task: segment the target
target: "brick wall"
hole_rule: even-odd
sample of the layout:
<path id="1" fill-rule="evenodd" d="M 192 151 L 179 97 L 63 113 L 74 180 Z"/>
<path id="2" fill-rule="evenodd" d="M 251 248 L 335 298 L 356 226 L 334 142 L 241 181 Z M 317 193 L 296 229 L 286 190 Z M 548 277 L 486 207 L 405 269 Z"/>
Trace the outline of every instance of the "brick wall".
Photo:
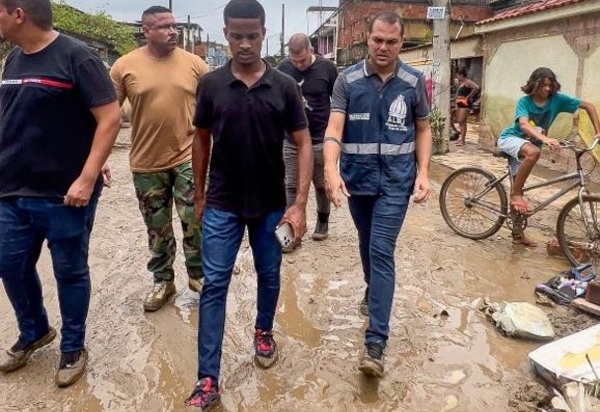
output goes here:
<path id="1" fill-rule="evenodd" d="M 371 2 L 365 1 L 357 4 L 352 4 L 344 8 L 340 14 L 340 31 L 338 43 L 338 47 L 344 49 L 361 42 L 365 43 L 370 19 L 375 15 L 383 11 L 393 11 L 397 12 L 406 20 L 426 20 L 426 16 L 427 6 L 423 4 L 402 4 L 378 1 Z M 493 16 L 491 9 L 486 6 L 460 5 L 454 5 L 451 12 L 453 21 L 475 22 Z"/>

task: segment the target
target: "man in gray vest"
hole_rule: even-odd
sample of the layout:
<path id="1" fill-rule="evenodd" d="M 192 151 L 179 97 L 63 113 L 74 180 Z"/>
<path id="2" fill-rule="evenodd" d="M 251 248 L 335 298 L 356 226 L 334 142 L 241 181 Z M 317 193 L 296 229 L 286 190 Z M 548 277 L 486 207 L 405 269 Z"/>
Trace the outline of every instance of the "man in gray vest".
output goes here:
<path id="1" fill-rule="evenodd" d="M 341 73 L 334 86 L 332 109 L 324 141 L 325 178 L 327 194 L 336 207 L 341 207 L 342 194 L 348 196 L 349 208 L 359 236 L 359 246 L 366 287 L 364 298 L 360 306 L 361 313 L 369 317 L 369 325 L 365 333 L 365 349 L 359 368 L 365 375 L 382 377 L 384 372 L 383 356 L 389 333 L 389 323 L 395 283 L 394 253 L 397 239 L 412 195 L 414 203 L 425 202 L 430 194 L 429 169 L 432 147 L 432 137 L 428 118 L 430 112 L 424 78 L 420 72 L 403 63 L 398 59 L 403 37 L 403 22 L 398 14 L 384 11 L 373 18 L 369 32 L 368 43 L 369 57 Z"/>

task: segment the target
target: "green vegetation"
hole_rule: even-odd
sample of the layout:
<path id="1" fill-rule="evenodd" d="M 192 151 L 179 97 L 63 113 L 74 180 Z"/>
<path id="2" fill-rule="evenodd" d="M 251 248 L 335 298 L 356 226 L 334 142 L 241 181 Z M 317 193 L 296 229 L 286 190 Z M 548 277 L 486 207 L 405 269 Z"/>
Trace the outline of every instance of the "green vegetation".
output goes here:
<path id="1" fill-rule="evenodd" d="M 442 114 L 438 107 L 436 105 L 431 111 L 430 118 L 429 118 L 431 129 L 435 154 L 442 154 L 446 137 L 445 132 L 445 124 L 446 118 Z"/>
<path id="2" fill-rule="evenodd" d="M 130 27 L 119 23 L 112 19 L 110 15 L 102 10 L 92 14 L 84 13 L 70 6 L 63 1 L 53 1 L 53 6 L 54 24 L 55 28 L 69 32 L 94 38 L 102 39 L 113 45 L 119 54 L 124 54 L 136 48 L 137 46 Z"/>

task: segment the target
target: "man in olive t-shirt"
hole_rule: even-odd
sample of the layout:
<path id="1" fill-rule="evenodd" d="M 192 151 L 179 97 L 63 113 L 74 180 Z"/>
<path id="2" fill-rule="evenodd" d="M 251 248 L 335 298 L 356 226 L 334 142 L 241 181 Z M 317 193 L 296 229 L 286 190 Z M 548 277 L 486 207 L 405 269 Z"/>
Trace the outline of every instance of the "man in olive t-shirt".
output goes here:
<path id="1" fill-rule="evenodd" d="M 118 59 L 110 71 L 121 104 L 128 97 L 132 107 L 132 125 L 130 162 L 136 194 L 148 233 L 151 256 L 147 269 L 154 274 L 154 286 L 144 301 L 144 310 L 155 311 L 162 307 L 175 292 L 173 264 L 176 254 L 176 244 L 172 227 L 172 208 L 174 203 L 182 223 L 184 236 L 183 245 L 190 289 L 200 291 L 202 274 L 199 225 L 194 213 L 194 191 L 191 161 L 191 147 L 194 130 L 192 123 L 195 107 L 197 86 L 201 77 L 208 72 L 208 66 L 201 58 L 177 47 L 177 30 L 175 20 L 169 9 L 155 5 L 142 13 L 142 29 L 147 41 L 146 45 Z"/>

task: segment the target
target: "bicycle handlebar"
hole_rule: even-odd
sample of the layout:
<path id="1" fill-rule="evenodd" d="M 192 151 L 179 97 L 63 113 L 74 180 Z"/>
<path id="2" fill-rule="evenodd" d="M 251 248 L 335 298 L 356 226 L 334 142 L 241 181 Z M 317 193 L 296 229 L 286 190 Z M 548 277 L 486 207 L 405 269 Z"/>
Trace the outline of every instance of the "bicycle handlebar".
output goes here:
<path id="1" fill-rule="evenodd" d="M 600 145 L 600 137 L 596 137 L 590 146 L 584 149 L 579 149 L 582 152 L 588 152 L 593 150 L 599 143 Z M 579 151 L 576 148 L 574 143 L 570 140 L 566 141 L 561 141 L 560 144 L 561 147 L 573 149 L 575 151 Z"/>

